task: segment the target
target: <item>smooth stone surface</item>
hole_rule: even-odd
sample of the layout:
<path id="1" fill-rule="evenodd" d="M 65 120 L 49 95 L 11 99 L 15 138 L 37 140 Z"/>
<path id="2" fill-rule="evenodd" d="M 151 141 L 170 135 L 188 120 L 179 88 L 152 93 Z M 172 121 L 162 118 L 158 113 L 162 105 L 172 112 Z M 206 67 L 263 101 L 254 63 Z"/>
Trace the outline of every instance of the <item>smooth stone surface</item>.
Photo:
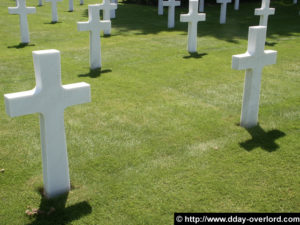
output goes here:
<path id="1" fill-rule="evenodd" d="M 188 14 L 181 14 L 180 17 L 180 21 L 183 22 L 188 22 L 188 45 L 187 50 L 191 53 L 197 52 L 197 26 L 199 21 L 205 21 L 206 19 L 206 14 L 204 13 L 198 13 L 198 0 L 190 0 L 189 3 L 189 10 Z"/>
<path id="2" fill-rule="evenodd" d="M 163 15 L 163 0 L 158 0 L 158 15 Z"/>
<path id="3" fill-rule="evenodd" d="M 220 19 L 220 24 L 225 24 L 226 22 L 227 6 L 228 3 L 231 3 L 231 0 L 216 0 L 218 1 L 216 2 L 221 4 Z"/>
<path id="4" fill-rule="evenodd" d="M 45 0 L 45 2 L 51 2 L 52 14 L 52 22 L 58 22 L 57 6 L 57 2 L 62 2 L 62 0 Z"/>
<path id="5" fill-rule="evenodd" d="M 262 4 L 261 8 L 257 9 L 255 9 L 255 15 L 259 15 L 260 16 L 260 20 L 259 25 L 262 26 L 267 26 L 268 24 L 268 17 L 269 15 L 273 15 L 275 14 L 275 10 L 274 8 L 270 8 L 270 0 L 262 0 Z"/>
<path id="6" fill-rule="evenodd" d="M 180 1 L 173 0 L 169 0 L 167 1 L 163 1 L 163 6 L 167 6 L 168 8 L 168 28 L 174 28 L 175 26 L 175 8 L 176 6 L 180 6 Z"/>
<path id="7" fill-rule="evenodd" d="M 248 128 L 256 126 L 258 121 L 259 102 L 261 81 L 261 74 L 264 66 L 274 64 L 276 63 L 277 52 L 270 50 L 264 50 L 265 43 L 266 39 L 266 32 L 267 28 L 264 26 L 254 26 L 249 28 L 248 41 L 248 49 L 245 54 L 237 55 L 232 56 L 232 68 L 238 70 L 246 70 L 242 110 L 241 117 L 241 126 Z"/>
<path id="8" fill-rule="evenodd" d="M 205 1 L 203 0 L 199 0 L 199 12 L 204 12 L 204 5 Z"/>
<path id="9" fill-rule="evenodd" d="M 235 10 L 239 10 L 239 0 L 235 0 L 234 10 L 235 8 Z"/>
<path id="10" fill-rule="evenodd" d="M 36 8 L 34 7 L 26 7 L 26 0 L 17 0 L 17 6 L 15 7 L 8 7 L 8 10 L 10 14 L 17 14 L 19 15 L 21 40 L 21 43 L 28 43 L 30 42 L 30 38 L 28 25 L 27 14 L 31 14 L 36 13 Z"/>
<path id="11" fill-rule="evenodd" d="M 93 69 L 101 68 L 102 64 L 101 63 L 101 50 L 100 35 L 100 31 L 103 30 L 108 30 L 111 26 L 111 22 L 109 21 L 100 21 L 100 6 L 101 5 L 98 4 L 94 5 L 88 5 L 88 12 L 89 18 L 88 22 L 77 22 L 79 32 L 80 31 L 90 31 L 90 68 Z"/>
<path id="12" fill-rule="evenodd" d="M 111 12 L 113 12 L 116 8 L 117 10 L 117 4 L 109 2 L 111 1 L 109 0 L 103 0 L 102 4 L 100 4 L 100 10 L 104 11 L 103 12 L 103 20 L 108 21 L 112 21 L 110 20 L 111 18 Z M 106 35 L 110 35 L 111 33 L 111 25 L 109 28 L 104 30 L 104 34 Z"/>
<path id="13" fill-rule="evenodd" d="M 116 9 L 112 9 L 110 13 L 110 18 L 112 19 L 116 18 L 116 11 L 117 7 Z M 111 3 L 113 3 L 117 5 L 118 5 L 118 0 L 111 0 Z"/>
<path id="14" fill-rule="evenodd" d="M 33 56 L 36 82 L 36 86 L 33 90 L 4 95 L 6 107 L 6 111 L 9 116 L 14 117 L 36 113 L 40 113 L 40 130 L 42 153 L 44 188 L 47 196 L 51 198 L 66 192 L 70 191 L 70 184 L 68 162 L 66 141 L 64 125 L 64 109 L 73 105 L 91 102 L 90 85 L 84 82 L 66 85 L 61 85 L 61 75 L 60 52 L 56 50 L 45 50 L 43 51 L 34 51 Z"/>

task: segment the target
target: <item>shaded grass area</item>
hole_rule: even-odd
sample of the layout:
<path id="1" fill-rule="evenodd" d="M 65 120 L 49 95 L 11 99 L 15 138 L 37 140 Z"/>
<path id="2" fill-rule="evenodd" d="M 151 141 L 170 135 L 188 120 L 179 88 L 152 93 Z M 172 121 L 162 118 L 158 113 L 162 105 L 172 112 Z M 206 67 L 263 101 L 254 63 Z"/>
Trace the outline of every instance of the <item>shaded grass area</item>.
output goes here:
<path id="1" fill-rule="evenodd" d="M 300 153 L 300 115 L 299 111 L 300 97 L 299 86 L 300 76 L 300 33 L 297 7 L 280 1 L 272 3 L 276 8 L 276 16 L 270 16 L 266 49 L 278 50 L 278 60 L 276 65 L 266 67 L 263 72 L 259 119 L 259 127 L 247 130 L 237 126 L 240 116 L 244 77 L 244 72 L 231 70 L 231 55 L 246 52 L 248 26 L 258 24 L 258 17 L 253 16 L 254 8 L 258 7 L 259 3 L 241 3 L 241 11 L 234 11 L 229 4 L 227 25 L 218 25 L 219 8 L 214 5 L 206 5 L 207 21 L 199 23 L 198 40 L 198 53 L 189 55 L 186 49 L 187 24 L 178 22 L 180 13 L 187 13 L 185 8 L 177 8 L 176 27 L 172 30 L 167 30 L 167 14 L 158 17 L 156 7 L 125 4 L 120 3 L 116 19 L 112 21 L 112 35 L 101 39 L 103 68 L 90 71 L 89 66 L 89 32 L 78 32 L 76 22 L 87 20 L 87 4 L 99 2 L 92 0 L 88 1 L 82 6 L 75 2 L 73 14 L 68 12 L 68 0 L 59 4 L 59 23 L 51 24 L 50 3 L 37 8 L 37 14 L 28 16 L 32 43 L 26 46 L 19 43 L 18 17 L 7 14 L 7 7 L 14 5 L 14 1 L 4 0 L 0 4 L 0 94 L 31 90 L 35 84 L 32 56 L 32 50 L 55 49 L 61 50 L 62 76 L 63 84 L 85 81 L 92 85 L 92 103 L 71 107 L 65 110 L 65 122 L 72 189 L 68 195 L 52 200 L 45 199 L 37 190 L 43 186 L 38 114 L 9 119 L 5 112 L 4 102 L 0 103 L 0 167 L 6 170 L 0 174 L 0 220 L 2 224 L 173 224 L 173 212 L 298 212 L 300 207 Z M 27 208 L 38 208 L 45 213 L 30 217 L 25 214 Z M 37 1 L 27 0 L 27 6 L 36 5 Z M 52 207 L 55 211 L 47 215 Z"/>

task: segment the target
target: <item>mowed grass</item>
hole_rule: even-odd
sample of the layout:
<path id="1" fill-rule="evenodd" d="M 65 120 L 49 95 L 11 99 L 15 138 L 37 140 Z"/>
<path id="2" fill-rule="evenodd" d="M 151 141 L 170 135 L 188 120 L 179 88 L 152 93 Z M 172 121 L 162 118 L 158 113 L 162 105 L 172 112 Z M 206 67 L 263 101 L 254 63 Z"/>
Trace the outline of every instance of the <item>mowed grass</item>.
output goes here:
<path id="1" fill-rule="evenodd" d="M 112 21 L 112 34 L 109 38 L 101 35 L 102 53 L 102 73 L 89 71 L 89 33 L 77 31 L 76 21 L 87 21 L 87 4 L 100 3 L 95 0 L 86 0 L 84 5 L 79 6 L 79 0 L 74 3 L 74 12 L 68 12 L 68 1 L 58 2 L 59 23 L 51 24 L 50 3 L 37 8 L 37 13 L 28 16 L 31 39 L 31 46 L 20 46 L 18 16 L 8 14 L 7 7 L 16 5 L 13 0 L 2 0 L 0 6 L 0 95 L 32 89 L 35 85 L 32 50 L 57 49 L 61 51 L 62 82 L 67 84 L 85 81 L 91 85 L 92 97 L 91 103 L 71 107 L 65 110 L 65 124 L 72 189 L 68 195 L 51 201 L 42 197 L 38 191 L 43 187 L 39 123 L 38 114 L 13 118 L 7 117 L 3 98 L 0 102 L 0 169 L 6 170 L 0 174 L 0 224 L 162 224 L 173 224 L 173 212 L 300 212 L 300 89 L 300 18 L 297 7 L 285 1 L 271 2 L 276 9 L 276 15 L 269 18 L 268 36 L 266 49 L 278 50 L 277 64 L 263 69 L 259 117 L 259 127 L 247 130 L 239 126 L 245 72 L 231 69 L 231 55 L 244 53 L 247 48 L 248 27 L 258 24 L 259 18 L 254 15 L 254 8 L 260 7 L 259 3 L 241 3 L 240 11 L 234 11 L 232 4 L 228 6 L 227 24 L 219 25 L 219 6 L 206 4 L 207 21 L 198 23 L 198 54 L 191 55 L 186 51 L 187 23 L 179 23 L 179 14 L 188 12 L 186 8 L 176 8 L 176 29 L 167 29 L 167 9 L 164 16 L 158 16 L 156 7 L 120 3 L 117 12 L 117 18 Z M 25 209 L 39 208 L 45 212 L 31 218 L 25 214 Z M 27 6 L 37 6 L 37 0 L 27 0 Z M 47 214 L 53 206 L 56 212 Z"/>

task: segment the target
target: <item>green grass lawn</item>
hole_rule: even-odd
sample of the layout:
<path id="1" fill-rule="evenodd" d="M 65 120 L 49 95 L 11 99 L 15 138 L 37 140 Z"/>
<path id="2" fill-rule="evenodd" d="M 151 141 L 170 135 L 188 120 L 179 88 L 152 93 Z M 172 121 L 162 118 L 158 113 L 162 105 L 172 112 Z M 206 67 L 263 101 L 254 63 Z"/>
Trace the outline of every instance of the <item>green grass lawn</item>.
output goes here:
<path id="1" fill-rule="evenodd" d="M 297 7 L 285 1 L 278 1 L 272 4 L 276 9 L 276 15 L 269 18 L 268 36 L 266 49 L 278 50 L 277 64 L 265 68 L 263 73 L 258 127 L 248 130 L 239 126 L 245 72 L 231 69 L 231 55 L 244 53 L 247 48 L 248 26 L 258 25 L 259 17 L 254 16 L 254 8 L 260 7 L 259 3 L 241 3 L 240 11 L 234 11 L 232 4 L 228 6 L 227 24 L 219 25 L 219 6 L 206 4 L 207 21 L 198 23 L 198 54 L 191 55 L 186 51 L 187 37 L 187 23 L 179 23 L 179 14 L 188 12 L 186 8 L 176 8 L 176 29 L 167 29 L 167 9 L 164 16 L 157 16 L 157 7 L 126 4 L 119 4 L 117 18 L 112 21 L 112 34 L 109 38 L 101 35 L 102 53 L 102 73 L 89 72 L 89 32 L 78 32 L 76 21 L 87 21 L 87 5 L 100 2 L 96 0 L 86 0 L 85 5 L 79 6 L 79 0 L 75 1 L 73 13 L 68 12 L 68 0 L 58 3 L 59 23 L 51 24 L 50 3 L 37 8 L 37 13 L 28 16 L 32 44 L 25 47 L 20 45 L 18 16 L 8 14 L 7 6 L 15 6 L 14 0 L 0 0 L 0 95 L 32 89 L 35 85 L 32 50 L 57 49 L 61 51 L 62 77 L 63 85 L 84 81 L 91 85 L 92 103 L 70 107 L 65 112 L 65 122 L 72 189 L 68 195 L 54 200 L 48 200 L 42 197 L 39 191 L 43 186 L 39 124 L 38 114 L 12 118 L 8 117 L 5 112 L 4 97 L 0 103 L 0 169 L 6 169 L 0 175 L 0 224 L 101 224 L 105 225 L 126 224 L 147 224 L 160 225 L 173 224 L 173 212 L 300 212 L 300 204 L 300 18 Z M 49 213 L 51 206 L 57 210 L 53 213 L 30 217 L 25 214 L 26 209 L 38 208 Z M 27 6 L 37 6 L 38 0 L 27 0 Z"/>

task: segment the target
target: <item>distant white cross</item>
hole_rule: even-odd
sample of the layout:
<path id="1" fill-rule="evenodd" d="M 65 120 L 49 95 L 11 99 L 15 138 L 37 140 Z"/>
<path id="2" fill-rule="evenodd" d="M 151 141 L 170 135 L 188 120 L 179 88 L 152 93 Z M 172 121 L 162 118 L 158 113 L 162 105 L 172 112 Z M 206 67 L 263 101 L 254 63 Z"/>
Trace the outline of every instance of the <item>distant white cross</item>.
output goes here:
<path id="1" fill-rule="evenodd" d="M 205 21 L 206 17 L 206 14 L 204 13 L 198 13 L 198 0 L 189 0 L 189 13 L 187 14 L 181 14 L 180 17 L 180 21 L 183 22 L 188 22 L 188 51 L 191 53 L 197 52 L 197 25 L 199 21 Z"/>
<path id="2" fill-rule="evenodd" d="M 38 6 L 42 6 L 43 5 L 42 0 L 39 0 L 38 5 Z"/>
<path id="3" fill-rule="evenodd" d="M 158 0 L 158 15 L 163 15 L 163 0 Z"/>
<path id="4" fill-rule="evenodd" d="M 199 0 L 199 12 L 204 12 L 204 2 L 205 4 L 204 0 Z"/>
<path id="5" fill-rule="evenodd" d="M 74 8 L 74 4 L 73 0 L 69 0 L 69 12 L 73 12 Z"/>
<path id="6" fill-rule="evenodd" d="M 266 39 L 266 32 L 267 28 L 264 26 L 254 26 L 249 28 L 248 41 L 248 49 L 245 54 L 237 55 L 232 56 L 232 68 L 238 70 L 246 70 L 242 110 L 241 117 L 241 126 L 248 128 L 252 127 L 257 125 L 258 118 L 259 104 L 260 91 L 261 81 L 261 74 L 264 66 L 274 64 L 276 63 L 277 52 L 270 50 L 264 50 L 265 43 Z"/>
<path id="7" fill-rule="evenodd" d="M 176 6 L 180 6 L 180 1 L 172 0 L 166 0 L 168 1 L 163 1 L 163 6 L 168 6 L 168 28 L 174 28 L 175 24 L 175 8 Z"/>
<path id="8" fill-rule="evenodd" d="M 112 9 L 110 14 L 110 18 L 112 19 L 116 18 L 116 9 Z M 118 0 L 111 0 L 111 3 L 113 3 L 117 5 L 118 5 Z"/>
<path id="9" fill-rule="evenodd" d="M 103 0 L 102 4 L 100 4 L 100 9 L 103 10 L 103 20 L 108 21 L 110 21 L 111 17 L 111 14 L 112 10 L 117 9 L 117 4 L 109 2 L 111 1 L 109 0 Z M 110 35 L 111 33 L 111 26 L 106 30 L 104 30 L 104 34 L 106 35 Z"/>
<path id="10" fill-rule="evenodd" d="M 220 20 L 220 24 L 225 24 L 226 22 L 227 6 L 228 3 L 231 3 L 231 0 L 216 0 L 218 1 L 216 2 L 221 4 Z"/>
<path id="11" fill-rule="evenodd" d="M 36 82 L 36 86 L 33 90 L 9 94 L 4 95 L 6 107 L 6 111 L 9 116 L 14 117 L 36 113 L 40 113 L 40 125 L 42 153 L 44 186 L 47 197 L 53 197 L 66 192 L 70 189 L 70 184 L 68 162 L 66 141 L 64 125 L 64 109 L 70 106 L 90 102 L 90 85 L 84 82 L 66 85 L 61 84 L 60 52 L 56 50 L 44 50 L 42 51 L 34 51 L 33 54 Z"/>
<path id="12" fill-rule="evenodd" d="M 84 4 L 84 0 L 80 0 L 80 5 L 83 5 Z"/>
<path id="13" fill-rule="evenodd" d="M 235 10 L 239 10 L 239 0 L 235 0 L 234 10 L 235 8 Z"/>
<path id="14" fill-rule="evenodd" d="M 270 0 L 262 0 L 262 4 L 261 8 L 257 9 L 255 9 L 255 15 L 259 15 L 260 17 L 260 21 L 259 25 L 262 26 L 267 26 L 268 24 L 268 17 L 269 15 L 273 15 L 275 14 L 275 10 L 274 8 L 270 8 Z"/>
<path id="15" fill-rule="evenodd" d="M 30 41 L 28 25 L 27 14 L 31 14 L 36 13 L 36 8 L 34 7 L 26 7 L 26 0 L 17 0 L 17 6 L 15 7 L 8 7 L 9 13 L 12 14 L 19 14 L 20 20 L 20 24 L 21 42 L 24 43 L 29 43 Z"/>
<path id="16" fill-rule="evenodd" d="M 79 32 L 80 31 L 90 31 L 90 68 L 93 69 L 101 68 L 101 50 L 100 35 L 100 31 L 103 30 L 108 30 L 111 26 L 111 22 L 109 21 L 100 21 L 100 6 L 101 5 L 98 4 L 94 5 L 88 5 L 88 12 L 89 18 L 88 22 L 77 22 Z"/>
<path id="17" fill-rule="evenodd" d="M 52 22 L 58 22 L 57 6 L 57 2 L 61 2 L 63 0 L 45 0 L 45 2 L 51 2 L 52 14 Z"/>
<path id="18" fill-rule="evenodd" d="M 297 4 L 297 0 L 293 0 L 293 3 L 296 4 Z"/>

